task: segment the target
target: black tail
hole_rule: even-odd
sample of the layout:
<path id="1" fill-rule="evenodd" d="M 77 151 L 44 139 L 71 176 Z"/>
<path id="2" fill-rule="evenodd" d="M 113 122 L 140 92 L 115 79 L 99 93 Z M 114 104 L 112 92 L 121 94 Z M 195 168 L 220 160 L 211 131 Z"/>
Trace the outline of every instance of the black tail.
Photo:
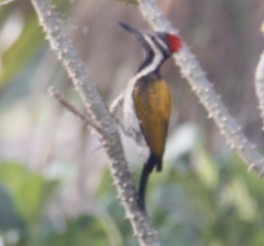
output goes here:
<path id="1" fill-rule="evenodd" d="M 158 157 L 152 153 L 151 153 L 147 161 L 144 165 L 141 176 L 140 181 L 139 188 L 139 192 L 138 203 L 140 208 L 144 211 L 145 211 L 145 193 L 149 175 L 153 170 L 153 169 L 156 165 L 156 170 L 159 171 L 161 171 L 162 167 L 162 161 L 161 157 Z"/>

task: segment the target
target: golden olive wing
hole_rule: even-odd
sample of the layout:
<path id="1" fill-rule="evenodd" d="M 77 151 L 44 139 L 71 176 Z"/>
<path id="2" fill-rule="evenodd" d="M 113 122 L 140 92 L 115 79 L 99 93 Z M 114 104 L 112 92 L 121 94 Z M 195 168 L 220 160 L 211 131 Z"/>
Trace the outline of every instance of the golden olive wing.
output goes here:
<path id="1" fill-rule="evenodd" d="M 146 141 L 149 146 L 151 151 L 158 156 L 162 156 L 164 151 L 167 134 L 169 120 L 171 109 L 171 98 L 169 90 L 167 84 L 164 80 L 152 77 L 148 80 L 138 81 L 135 85 L 135 87 L 133 91 L 133 95 L 135 110 L 140 122 Z"/>

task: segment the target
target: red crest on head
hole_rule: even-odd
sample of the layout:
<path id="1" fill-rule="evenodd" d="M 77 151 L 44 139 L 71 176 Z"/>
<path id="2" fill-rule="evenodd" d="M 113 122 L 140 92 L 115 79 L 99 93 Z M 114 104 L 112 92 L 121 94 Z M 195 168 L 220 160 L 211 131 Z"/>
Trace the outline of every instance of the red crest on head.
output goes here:
<path id="1" fill-rule="evenodd" d="M 173 34 L 171 34 L 169 33 L 167 37 L 167 41 L 168 45 L 169 48 L 172 53 L 177 52 L 179 51 L 182 46 L 182 42 L 179 36 L 177 36 Z"/>

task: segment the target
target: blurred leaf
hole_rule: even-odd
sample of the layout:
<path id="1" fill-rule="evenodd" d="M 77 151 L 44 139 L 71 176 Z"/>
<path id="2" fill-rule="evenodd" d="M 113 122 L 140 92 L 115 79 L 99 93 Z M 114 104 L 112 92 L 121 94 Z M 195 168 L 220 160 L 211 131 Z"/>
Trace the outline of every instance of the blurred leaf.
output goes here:
<path id="1" fill-rule="evenodd" d="M 234 178 L 230 183 L 226 184 L 226 185 L 222 191 L 222 198 L 219 202 L 227 204 L 225 206 L 231 205 L 236 206 L 237 210 L 238 213 L 240 218 L 246 221 L 255 221 L 256 217 L 256 210 L 257 212 L 256 206 L 255 199 L 250 195 L 247 187 L 246 187 L 244 182 L 239 178 Z"/>
<path id="2" fill-rule="evenodd" d="M 26 229 L 23 227 L 25 226 L 20 216 L 17 212 L 14 206 L 12 198 L 6 189 L 3 185 L 0 185 L 0 231 L 17 228 L 18 229 L 22 230 Z"/>
<path id="3" fill-rule="evenodd" d="M 67 246 L 76 245 L 80 246 L 89 245 L 96 245 L 101 246 L 110 245 L 104 230 L 100 222 L 95 217 L 83 215 L 76 219 L 77 220 L 68 221 L 67 225 L 67 229 L 63 233 L 57 234 L 51 231 L 47 237 L 43 241 L 41 245 Z"/>
<path id="4" fill-rule="evenodd" d="M 15 206 L 24 219 L 29 223 L 33 223 L 38 219 L 41 214 L 43 208 L 56 183 L 57 182 L 52 181 L 48 181 L 44 179 L 41 175 L 32 172 L 22 165 L 16 163 L 6 162 L 0 164 L 0 183 L 6 186 L 12 195 L 14 202 Z"/>
<path id="5" fill-rule="evenodd" d="M 3 64 L 2 71 L 0 75 L 0 89 L 4 87 L 8 83 L 16 76 L 20 73 L 21 69 L 25 66 L 36 52 L 39 47 L 43 42 L 44 36 L 40 27 L 38 23 L 38 19 L 34 13 L 26 14 L 25 24 L 22 32 L 20 36 L 16 41 L 9 49 L 4 52 L 3 57 Z"/>
<path id="6" fill-rule="evenodd" d="M 213 157 L 210 157 L 208 151 L 207 153 L 203 146 L 199 145 L 201 146 L 198 146 L 195 152 L 195 157 L 194 155 L 195 161 L 195 169 L 202 182 L 204 182 L 205 185 L 212 189 L 213 188 L 217 185 L 218 181 L 218 174 L 217 165 L 212 158 Z"/>

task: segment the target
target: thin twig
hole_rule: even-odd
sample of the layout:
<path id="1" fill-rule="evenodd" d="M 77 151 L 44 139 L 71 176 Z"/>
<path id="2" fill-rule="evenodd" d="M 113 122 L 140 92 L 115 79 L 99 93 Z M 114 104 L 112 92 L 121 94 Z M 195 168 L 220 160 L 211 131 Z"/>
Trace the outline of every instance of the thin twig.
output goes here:
<path id="1" fill-rule="evenodd" d="M 248 170 L 255 170 L 262 178 L 264 174 L 264 160 L 261 154 L 257 151 L 255 146 L 248 140 L 242 132 L 241 128 L 229 113 L 227 109 L 222 102 L 219 95 L 214 90 L 211 82 L 209 81 L 194 55 L 190 51 L 187 45 L 183 44 L 181 51 L 177 54 L 174 55 L 175 63 L 180 67 L 182 75 L 189 83 L 192 89 L 196 94 L 208 113 L 208 118 L 213 118 L 220 131 L 224 136 L 228 145 L 240 155 L 248 166 Z M 138 7 L 142 14 L 155 30 L 178 33 L 164 16 L 160 9 L 157 5 L 155 0 L 139 0 Z"/>
<path id="2" fill-rule="evenodd" d="M 8 4 L 13 2 L 17 0 L 2 0 L 0 3 L 0 7 L 1 7 Z"/>
<path id="3" fill-rule="evenodd" d="M 80 59 L 71 41 L 63 28 L 60 20 L 49 0 L 31 0 L 39 18 L 39 20 L 49 41 L 51 46 L 59 57 L 74 85 L 75 89 L 79 94 L 86 110 L 93 120 L 106 133 L 103 137 L 105 148 L 110 160 L 110 169 L 121 203 L 125 210 L 126 215 L 132 226 L 135 234 L 141 245 L 150 245 L 157 246 L 161 244 L 156 230 L 151 225 L 145 213 L 140 210 L 137 203 L 137 194 L 134 181 L 125 159 L 122 146 L 121 141 L 115 121 L 112 117 L 98 92 L 94 84 L 89 78 L 86 68 Z"/>
<path id="4" fill-rule="evenodd" d="M 93 120 L 89 118 L 78 110 L 77 108 L 66 99 L 65 99 L 64 95 L 60 93 L 57 89 L 52 86 L 51 85 L 48 89 L 48 94 L 53 97 L 64 107 L 72 113 L 83 121 L 86 125 L 90 125 L 103 135 L 104 133 L 97 124 L 92 121 Z"/>

